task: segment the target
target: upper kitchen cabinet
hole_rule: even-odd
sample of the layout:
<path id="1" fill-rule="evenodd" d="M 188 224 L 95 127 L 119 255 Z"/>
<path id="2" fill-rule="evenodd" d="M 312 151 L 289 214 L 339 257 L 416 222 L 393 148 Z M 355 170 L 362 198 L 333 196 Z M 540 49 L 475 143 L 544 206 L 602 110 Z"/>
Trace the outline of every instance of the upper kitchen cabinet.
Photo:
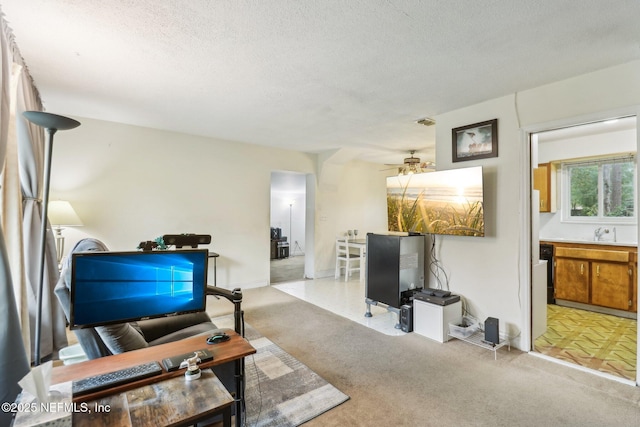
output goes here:
<path id="1" fill-rule="evenodd" d="M 545 163 L 543 164 L 539 164 L 537 168 L 533 169 L 533 188 L 539 191 L 540 198 L 539 212 L 556 212 L 555 189 L 555 165 L 551 163 Z"/>

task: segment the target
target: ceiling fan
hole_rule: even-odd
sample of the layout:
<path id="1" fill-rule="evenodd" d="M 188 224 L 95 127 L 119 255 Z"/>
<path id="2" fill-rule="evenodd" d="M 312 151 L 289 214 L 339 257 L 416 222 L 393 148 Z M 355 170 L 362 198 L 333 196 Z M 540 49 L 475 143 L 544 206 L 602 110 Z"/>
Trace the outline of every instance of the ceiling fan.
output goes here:
<path id="1" fill-rule="evenodd" d="M 384 169 L 387 170 L 398 168 L 398 175 L 407 175 L 417 173 L 421 173 L 433 171 L 435 170 L 435 163 L 431 162 L 421 162 L 419 158 L 414 156 L 416 150 L 410 150 L 410 157 L 405 158 L 403 165 L 388 165 L 394 168 Z"/>

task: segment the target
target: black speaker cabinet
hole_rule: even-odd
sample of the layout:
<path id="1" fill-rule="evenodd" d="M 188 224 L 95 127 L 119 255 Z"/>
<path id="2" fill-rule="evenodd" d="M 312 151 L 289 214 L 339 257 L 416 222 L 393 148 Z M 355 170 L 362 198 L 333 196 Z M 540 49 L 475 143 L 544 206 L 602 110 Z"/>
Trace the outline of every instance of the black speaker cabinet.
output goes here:
<path id="1" fill-rule="evenodd" d="M 407 333 L 413 331 L 413 305 L 406 304 L 401 306 L 400 311 L 400 326 L 402 331 Z"/>
<path id="2" fill-rule="evenodd" d="M 499 319 L 491 317 L 488 317 L 485 321 L 484 325 L 485 333 L 485 342 L 495 344 L 499 344 Z"/>

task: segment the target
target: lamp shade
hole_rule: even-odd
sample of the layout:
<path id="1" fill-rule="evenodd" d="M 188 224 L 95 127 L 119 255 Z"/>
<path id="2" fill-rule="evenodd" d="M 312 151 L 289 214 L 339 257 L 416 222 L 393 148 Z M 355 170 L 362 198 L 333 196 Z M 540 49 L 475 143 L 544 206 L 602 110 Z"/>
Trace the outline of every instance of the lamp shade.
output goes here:
<path id="1" fill-rule="evenodd" d="M 82 226 L 83 224 L 81 220 L 69 202 L 67 201 L 55 200 L 57 201 L 51 201 L 48 205 L 48 218 L 51 224 L 57 226 Z"/>
<path id="2" fill-rule="evenodd" d="M 24 111 L 23 116 L 28 120 L 37 125 L 47 129 L 66 130 L 72 129 L 79 126 L 80 122 L 70 118 L 50 113 L 39 111 Z"/>

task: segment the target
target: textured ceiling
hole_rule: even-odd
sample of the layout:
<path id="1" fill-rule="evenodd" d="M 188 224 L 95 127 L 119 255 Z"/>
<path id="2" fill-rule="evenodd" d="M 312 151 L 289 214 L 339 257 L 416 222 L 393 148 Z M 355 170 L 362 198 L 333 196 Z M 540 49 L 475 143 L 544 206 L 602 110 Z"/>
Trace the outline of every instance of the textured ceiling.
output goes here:
<path id="1" fill-rule="evenodd" d="M 636 0 L 515 0 L 511 1 L 427 0 L 215 0 L 0 0 L 1 7 L 49 112 L 59 113 L 310 152 L 349 147 L 363 160 L 400 163 L 410 149 L 417 149 L 423 160 L 434 160 L 434 128 L 415 124 L 417 120 L 490 99 L 640 58 L 640 2 Z"/>

